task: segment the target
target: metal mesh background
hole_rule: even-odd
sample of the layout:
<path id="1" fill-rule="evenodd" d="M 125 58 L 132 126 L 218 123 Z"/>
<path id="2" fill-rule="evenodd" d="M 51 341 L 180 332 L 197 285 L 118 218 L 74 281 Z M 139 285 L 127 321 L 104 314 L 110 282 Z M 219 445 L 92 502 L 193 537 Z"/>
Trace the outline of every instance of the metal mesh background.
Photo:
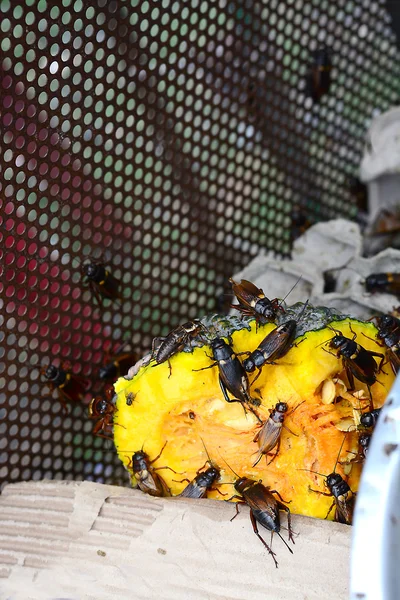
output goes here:
<path id="1" fill-rule="evenodd" d="M 228 277 L 264 248 L 286 256 L 291 250 L 293 207 L 303 207 L 311 221 L 342 215 L 354 217 L 357 212 L 349 191 L 348 178 L 357 172 L 366 129 L 372 117 L 399 101 L 400 61 L 383 1 L 302 0 L 234 3 L 223 0 L 89 1 L 1 0 L 1 213 L 2 266 L 1 270 L 0 429 L 0 481 L 44 478 L 83 478 L 114 483 L 128 481 L 108 442 L 92 435 L 85 402 L 71 406 L 67 417 L 34 366 L 70 360 L 74 371 L 90 378 L 92 392 L 100 390 L 96 375 L 107 351 L 113 353 L 122 340 L 131 340 L 139 353 L 149 349 L 152 337 L 164 334 L 179 323 L 209 311 L 215 311 Z M 124 299 L 121 304 L 106 302 L 100 311 L 91 293 L 82 284 L 80 263 L 86 256 L 102 253 L 113 275 L 122 279 Z M 331 92 L 317 105 L 306 95 L 305 82 L 312 52 L 323 43 L 332 49 L 333 66 Z"/>

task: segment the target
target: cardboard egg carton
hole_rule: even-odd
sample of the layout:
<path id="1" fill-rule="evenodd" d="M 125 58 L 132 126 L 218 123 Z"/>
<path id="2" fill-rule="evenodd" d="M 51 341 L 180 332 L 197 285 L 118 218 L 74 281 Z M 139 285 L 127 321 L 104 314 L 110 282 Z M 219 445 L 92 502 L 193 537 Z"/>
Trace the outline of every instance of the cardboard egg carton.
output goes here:
<path id="1" fill-rule="evenodd" d="M 231 522 L 235 509 L 234 505 L 223 501 L 164 498 L 154 498 L 135 490 L 89 482 L 68 482 L 42 481 L 7 485 L 0 498 L 0 600 L 161 600 L 241 600 L 248 598 L 254 600 L 343 600 L 348 598 L 349 560 L 351 528 L 342 524 L 293 515 L 293 528 L 297 533 L 292 556 L 278 537 L 274 536 L 272 543 L 279 565 L 277 569 L 267 551 L 252 531 L 248 507 L 242 507 L 239 516 Z M 270 532 L 260 527 L 260 532 L 270 544 Z M 282 515 L 282 526 L 287 523 Z"/>
<path id="2" fill-rule="evenodd" d="M 232 278 L 236 281 L 246 279 L 251 281 L 258 287 L 262 289 L 268 298 L 284 298 L 294 285 L 287 299 L 289 305 L 309 298 L 311 304 L 335 308 L 341 312 L 362 319 L 367 319 L 377 313 L 389 313 L 400 303 L 395 295 L 378 293 L 371 294 L 366 292 L 364 281 L 369 274 L 381 272 L 400 272 L 400 250 L 387 249 L 372 257 L 364 259 L 361 255 L 363 242 L 360 230 L 356 223 L 342 219 L 315 224 L 294 242 L 291 260 L 279 260 L 267 255 L 258 256 Z M 336 291 L 332 293 L 324 293 L 325 272 L 331 274 L 336 281 Z"/>

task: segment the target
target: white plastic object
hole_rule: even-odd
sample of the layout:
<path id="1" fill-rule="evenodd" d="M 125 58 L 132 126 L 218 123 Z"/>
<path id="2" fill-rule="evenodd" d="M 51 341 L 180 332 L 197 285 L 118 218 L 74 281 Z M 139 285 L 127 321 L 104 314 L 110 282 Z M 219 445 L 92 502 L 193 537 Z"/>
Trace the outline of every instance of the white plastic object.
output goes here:
<path id="1" fill-rule="evenodd" d="M 398 376 L 381 413 L 375 428 L 362 474 L 355 510 L 351 557 L 351 579 L 350 584 L 351 600 L 398 600 L 400 592 L 400 423 L 400 377 Z"/>
<path id="2" fill-rule="evenodd" d="M 365 183 L 385 174 L 400 172 L 400 107 L 396 107 L 380 115 L 374 119 L 370 127 L 367 137 L 368 142 L 365 153 L 363 157 L 360 169 L 360 176 Z"/>
<path id="3" fill-rule="evenodd" d="M 369 221 L 373 221 L 378 213 L 383 209 L 395 211 L 400 205 L 399 185 L 400 181 L 400 107 L 396 107 L 375 118 L 372 123 L 367 136 L 368 141 L 360 167 L 360 179 L 368 185 Z"/>

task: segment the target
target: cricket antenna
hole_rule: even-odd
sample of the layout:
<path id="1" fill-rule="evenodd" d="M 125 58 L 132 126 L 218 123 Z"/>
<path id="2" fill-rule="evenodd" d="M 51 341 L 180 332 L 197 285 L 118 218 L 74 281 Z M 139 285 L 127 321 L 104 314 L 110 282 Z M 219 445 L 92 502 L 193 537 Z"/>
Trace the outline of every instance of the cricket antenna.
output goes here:
<path id="1" fill-rule="evenodd" d="M 240 479 L 241 477 L 240 475 L 236 473 L 233 469 L 225 460 L 221 455 L 221 458 L 223 461 L 228 467 L 235 475 L 237 477 Z"/>
<path id="2" fill-rule="evenodd" d="M 301 274 L 300 276 L 292 287 L 289 291 L 281 301 L 279 304 L 279 306 L 282 306 L 282 304 L 290 294 L 293 290 L 298 284 L 302 278 L 303 277 Z"/>
<path id="3" fill-rule="evenodd" d="M 335 333 L 335 337 L 337 335 L 343 335 L 343 333 L 339 330 L 333 327 L 329 324 L 325 327 L 327 328 Z M 350 324 L 350 330 L 351 328 L 351 322 Z"/>
<path id="4" fill-rule="evenodd" d="M 344 436 L 343 440 L 341 444 L 337 458 L 335 464 L 334 468 L 333 473 L 336 473 L 336 467 L 338 463 L 341 452 L 343 448 L 344 443 L 347 435 L 349 432 L 350 431 L 347 431 Z"/>
<path id="5" fill-rule="evenodd" d="M 117 451 L 123 453 L 135 454 L 135 453 L 139 451 L 139 450 L 123 449 L 118 448 Z M 143 444 L 141 449 L 140 451 L 143 451 L 143 448 L 144 444 Z"/>
<path id="6" fill-rule="evenodd" d="M 298 316 L 298 320 L 299 322 L 302 318 L 307 307 L 309 303 L 309 299 L 308 298 L 304 305 L 301 311 Z"/>
<path id="7" fill-rule="evenodd" d="M 329 325 L 331 324 L 329 324 L 325 327 L 328 329 L 334 333 L 335 333 L 335 336 L 332 337 L 317 345 L 316 347 L 319 347 L 325 345 L 329 342 L 334 339 L 334 337 L 338 336 L 338 335 L 342 336 L 343 334 L 341 331 L 334 328 Z"/>
<path id="8" fill-rule="evenodd" d="M 314 347 L 316 348 L 326 345 L 326 344 L 335 338 L 332 338 L 334 337 L 330 338 L 329 339 L 322 342 L 316 346 Z"/>
<path id="9" fill-rule="evenodd" d="M 316 471 L 308 469 L 296 469 L 300 471 L 305 471 L 313 473 L 323 477 L 328 477 L 324 474 L 322 474 Z"/>
<path id="10" fill-rule="evenodd" d="M 141 448 L 141 451 L 144 452 L 144 448 L 145 442 L 148 440 L 144 440 Z"/>
<path id="11" fill-rule="evenodd" d="M 213 461 L 211 459 L 205 444 L 203 439 L 200 435 L 200 438 L 204 448 L 207 455 L 209 464 L 212 466 L 214 466 Z"/>

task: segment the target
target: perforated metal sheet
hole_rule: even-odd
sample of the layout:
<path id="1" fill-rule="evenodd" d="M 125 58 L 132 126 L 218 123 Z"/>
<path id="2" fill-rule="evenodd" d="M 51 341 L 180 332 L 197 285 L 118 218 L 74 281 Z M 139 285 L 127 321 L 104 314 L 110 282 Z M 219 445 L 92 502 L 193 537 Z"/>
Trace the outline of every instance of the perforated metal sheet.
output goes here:
<path id="1" fill-rule="evenodd" d="M 152 337 L 164 334 L 180 322 L 215 309 L 228 277 L 264 248 L 285 256 L 290 252 L 294 207 L 302 207 L 310 221 L 341 215 L 355 217 L 356 209 L 348 188 L 348 177 L 357 173 L 366 128 L 373 116 L 399 101 L 399 59 L 383 2 L 304 0 L 232 3 L 223 1 L 91 1 L 0 0 L 2 143 L 1 217 L 2 263 L 0 286 L 2 327 L 0 357 L 0 481 L 35 478 L 84 478 L 116 483 L 127 480 L 107 441 L 92 436 L 84 402 L 74 404 L 66 417 L 55 394 L 51 397 L 35 365 L 70 361 L 74 371 L 90 378 L 92 392 L 100 390 L 96 373 L 107 351 L 113 353 L 122 340 L 131 340 L 139 353 L 149 349 Z M 102 254 L 113 275 L 123 280 L 123 301 L 119 304 L 105 301 L 102 311 L 82 282 L 80 265 L 86 256 Z M 306 94 L 306 77 L 312 52 L 323 44 L 331 47 L 333 64 L 331 90 L 317 106 Z"/>

